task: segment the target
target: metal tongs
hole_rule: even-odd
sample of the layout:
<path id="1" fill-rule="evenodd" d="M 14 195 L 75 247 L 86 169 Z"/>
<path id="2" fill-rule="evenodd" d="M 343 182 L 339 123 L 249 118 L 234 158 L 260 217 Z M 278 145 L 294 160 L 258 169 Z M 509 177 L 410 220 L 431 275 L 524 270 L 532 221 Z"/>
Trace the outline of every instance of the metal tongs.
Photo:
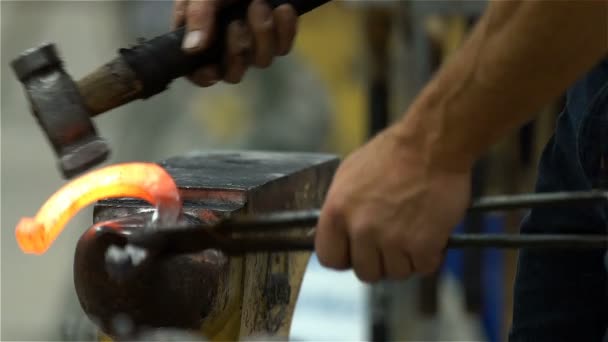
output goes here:
<path id="1" fill-rule="evenodd" d="M 314 228 L 320 216 L 320 210 L 303 210 L 301 211 L 285 211 L 252 216 L 244 216 L 229 218 L 213 225 L 189 224 L 168 227 L 146 226 L 131 230 L 128 234 L 120 236 L 125 244 L 109 246 L 105 254 L 106 270 L 118 279 L 132 274 L 150 261 L 157 260 L 175 255 L 195 253 L 210 249 L 220 250 L 227 255 L 242 255 L 248 253 L 265 252 L 314 251 Z M 449 238 L 446 248 L 489 248 L 512 249 L 526 248 L 545 249 L 608 249 L 608 226 L 605 234 L 508 234 L 500 233 L 454 234 Z M 467 212 L 472 213 L 539 208 L 549 208 L 598 205 L 608 205 L 608 191 L 592 191 L 590 192 L 565 192 L 483 197 L 474 201 Z M 115 230 L 109 226 L 105 230 L 103 221 L 99 226 L 103 234 L 116 234 Z"/>
<path id="2" fill-rule="evenodd" d="M 219 249 L 228 254 L 306 250 L 314 250 L 314 228 L 319 218 L 320 210 L 304 210 L 278 212 L 259 215 L 231 218 L 211 226 L 191 225 L 151 229 L 144 229 L 129 236 L 129 243 L 145 249 L 163 253 L 176 254 L 197 252 L 206 249 Z M 606 234 L 601 235 L 553 234 L 453 234 L 448 241 L 447 248 L 577 248 L 608 248 L 608 226 Z M 552 207 L 588 206 L 595 204 L 608 204 L 608 191 L 592 191 L 590 192 L 566 192 L 484 197 L 474 201 L 469 209 L 469 213 Z"/>

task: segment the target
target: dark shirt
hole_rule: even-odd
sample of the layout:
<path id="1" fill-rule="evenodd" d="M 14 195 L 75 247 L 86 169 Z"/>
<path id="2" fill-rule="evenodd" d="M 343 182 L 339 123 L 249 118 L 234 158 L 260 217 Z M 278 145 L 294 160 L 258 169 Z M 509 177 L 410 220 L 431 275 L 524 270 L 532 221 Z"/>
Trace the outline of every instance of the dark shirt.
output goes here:
<path id="1" fill-rule="evenodd" d="M 514 292 L 514 311 L 510 341 L 518 342 L 523 341 L 596 341 L 601 342 L 608 330 L 608 271 L 604 262 L 606 250 L 574 250 L 544 251 L 522 250 L 520 254 Z M 565 106 L 560 114 L 554 135 L 544 149 L 539 166 L 536 188 L 538 192 L 591 190 L 593 188 L 606 187 L 608 178 L 608 97 L 608 60 L 600 63 L 567 91 Z M 521 229 L 522 233 L 587 233 L 591 234 L 608 233 L 608 205 L 551 209 L 535 209 L 524 219 Z"/>

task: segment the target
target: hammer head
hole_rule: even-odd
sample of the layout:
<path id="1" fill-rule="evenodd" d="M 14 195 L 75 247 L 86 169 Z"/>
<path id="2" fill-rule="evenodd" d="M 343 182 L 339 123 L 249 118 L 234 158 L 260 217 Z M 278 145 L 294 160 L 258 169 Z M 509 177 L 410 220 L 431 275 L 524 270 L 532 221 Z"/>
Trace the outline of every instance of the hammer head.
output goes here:
<path id="1" fill-rule="evenodd" d="M 54 44 L 45 44 L 39 47 L 27 50 L 11 63 L 12 67 L 18 78 L 23 84 L 34 115 L 52 145 L 59 162 L 59 167 L 64 178 L 71 178 L 106 160 L 109 154 L 109 148 L 105 140 L 98 136 L 92 120 L 76 84 L 63 68 L 63 64 L 58 55 Z"/>

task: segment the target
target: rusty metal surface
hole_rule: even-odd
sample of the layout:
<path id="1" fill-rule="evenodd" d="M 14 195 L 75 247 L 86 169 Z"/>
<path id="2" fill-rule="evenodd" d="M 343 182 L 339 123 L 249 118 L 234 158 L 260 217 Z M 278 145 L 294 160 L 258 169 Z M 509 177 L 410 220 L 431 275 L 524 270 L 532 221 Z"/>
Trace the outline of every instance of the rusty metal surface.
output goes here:
<path id="1" fill-rule="evenodd" d="M 117 314 L 126 314 L 132 321 L 136 331 L 150 326 L 167 328 L 194 329 L 225 319 L 223 312 L 237 305 L 240 317 L 234 337 L 260 334 L 286 336 L 305 267 L 310 253 L 260 253 L 240 258 L 227 257 L 216 251 L 211 255 L 206 252 L 177 255 L 166 258 L 154 259 L 137 272 L 136 276 L 119 281 L 110 277 L 105 267 L 105 251 L 111 243 L 124 244 L 119 234 L 100 234 L 114 228 L 108 221 L 119 219 L 127 229 L 137 229 L 138 224 L 124 224 L 128 220 L 145 218 L 153 209 L 144 202 L 126 199 L 100 201 L 94 208 L 94 226 L 80 239 L 75 257 L 74 275 L 78 296 L 84 310 L 109 335 L 120 333 L 112 323 Z M 249 152 L 199 152 L 165 160 L 159 163 L 173 176 L 184 200 L 184 213 L 200 224 L 211 224 L 233 215 L 252 214 L 291 209 L 312 209 L 320 206 L 339 161 L 332 155 L 305 153 Z"/>

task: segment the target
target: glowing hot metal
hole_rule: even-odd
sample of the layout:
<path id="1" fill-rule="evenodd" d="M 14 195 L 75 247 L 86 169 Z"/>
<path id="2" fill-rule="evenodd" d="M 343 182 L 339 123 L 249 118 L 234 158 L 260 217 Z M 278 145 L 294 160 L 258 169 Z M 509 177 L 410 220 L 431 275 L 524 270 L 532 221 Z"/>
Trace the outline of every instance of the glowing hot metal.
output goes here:
<path id="1" fill-rule="evenodd" d="M 76 215 L 81 209 L 101 199 L 125 197 L 143 199 L 156 207 L 158 219 L 164 224 L 174 224 L 179 217 L 182 205 L 176 184 L 170 175 L 159 165 L 152 163 L 125 163 L 110 166 L 96 170 L 79 177 L 65 185 L 48 199 L 34 218 L 25 217 L 21 219 L 16 228 L 16 236 L 19 246 L 25 253 L 36 254 L 44 254 L 61 232 L 70 219 Z"/>

